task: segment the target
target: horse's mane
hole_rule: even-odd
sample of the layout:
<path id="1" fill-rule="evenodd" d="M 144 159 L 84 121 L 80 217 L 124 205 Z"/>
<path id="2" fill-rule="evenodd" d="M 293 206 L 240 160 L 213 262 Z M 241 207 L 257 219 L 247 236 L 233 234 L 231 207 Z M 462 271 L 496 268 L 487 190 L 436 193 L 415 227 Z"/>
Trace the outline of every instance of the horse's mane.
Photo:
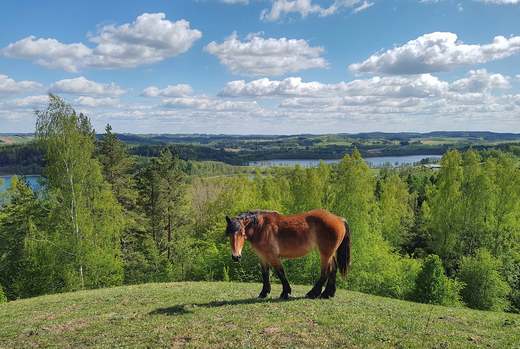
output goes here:
<path id="1" fill-rule="evenodd" d="M 255 209 L 253 210 L 247 211 L 239 214 L 236 218 L 240 220 L 243 219 L 249 219 L 255 226 L 258 222 L 258 215 L 261 214 L 281 214 L 277 211 L 273 210 L 267 210 Z"/>

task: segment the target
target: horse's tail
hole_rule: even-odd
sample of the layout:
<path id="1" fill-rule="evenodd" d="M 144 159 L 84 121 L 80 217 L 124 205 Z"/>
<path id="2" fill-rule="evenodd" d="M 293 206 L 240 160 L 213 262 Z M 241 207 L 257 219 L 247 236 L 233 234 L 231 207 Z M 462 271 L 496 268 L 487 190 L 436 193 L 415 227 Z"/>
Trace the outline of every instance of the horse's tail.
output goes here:
<path id="1" fill-rule="evenodd" d="M 339 270 L 342 276 L 345 277 L 349 268 L 351 264 L 351 247 L 352 243 L 351 238 L 351 233 L 347 222 L 344 218 L 343 220 L 345 228 L 345 234 L 341 243 L 336 252 L 336 257 L 338 265 Z"/>

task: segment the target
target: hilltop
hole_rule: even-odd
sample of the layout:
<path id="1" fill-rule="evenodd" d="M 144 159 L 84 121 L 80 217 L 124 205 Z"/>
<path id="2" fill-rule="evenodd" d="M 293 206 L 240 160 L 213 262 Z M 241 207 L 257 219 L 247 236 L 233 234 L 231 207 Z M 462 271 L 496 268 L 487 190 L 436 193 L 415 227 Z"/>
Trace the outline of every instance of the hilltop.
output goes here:
<path id="1" fill-rule="evenodd" d="M 16 301 L 0 305 L 0 347 L 43 347 L 47 346 L 76 347 L 94 346 L 99 347 L 125 346 L 156 347 L 318 347 L 380 347 L 417 348 L 421 347 L 452 348 L 474 347 L 511 348 L 520 344 L 520 315 L 478 311 L 468 309 L 426 305 L 340 290 L 334 300 L 310 300 L 299 298 L 307 292 L 308 286 L 294 286 L 293 291 L 295 298 L 289 301 L 277 301 L 280 285 L 273 286 L 273 299 L 263 300 L 254 299 L 261 285 L 218 282 L 188 282 L 138 285 L 44 296 Z"/>

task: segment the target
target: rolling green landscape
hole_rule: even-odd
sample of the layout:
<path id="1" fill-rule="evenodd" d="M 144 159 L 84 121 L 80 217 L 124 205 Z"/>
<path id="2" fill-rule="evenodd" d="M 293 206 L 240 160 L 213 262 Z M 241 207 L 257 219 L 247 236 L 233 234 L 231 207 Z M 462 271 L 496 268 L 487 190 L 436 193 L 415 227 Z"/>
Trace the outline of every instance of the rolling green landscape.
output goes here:
<path id="1" fill-rule="evenodd" d="M 39 297 L 11 302 L 0 306 L 0 348 L 45 347 L 145 347 L 238 348 L 247 347 L 270 348 L 274 347 L 425 348 L 518 348 L 520 344 L 520 315 L 412 303 L 348 291 L 339 290 L 334 300 L 310 300 L 301 298 L 308 290 L 308 286 L 296 286 L 293 291 L 294 297 L 287 302 L 275 299 L 257 300 L 255 296 L 262 285 L 224 282 L 183 282 L 128 286 Z M 274 284 L 273 291 L 277 294 L 282 286 Z"/>
<path id="2" fill-rule="evenodd" d="M 389 347 L 416 348 L 513 347 L 518 344 L 520 301 L 520 202 L 519 148 L 514 135 L 485 133 L 468 143 L 476 134 L 445 133 L 443 140 L 430 134 L 428 139 L 447 148 L 438 162 L 371 168 L 362 156 L 377 142 L 387 142 L 389 148 L 406 149 L 422 135 L 395 140 L 396 135 L 373 135 L 344 147 L 342 158 L 334 164 L 320 163 L 315 166 L 269 167 L 239 166 L 213 159 L 200 160 L 201 154 L 239 154 L 248 148 L 260 157 L 266 149 L 263 142 L 218 138 L 203 146 L 201 139 L 174 143 L 161 139 L 159 144 L 138 144 L 112 131 L 108 124 L 103 135 L 96 134 L 87 115 L 79 114 L 59 96 L 51 96 L 47 110 L 36 113 L 36 135 L 26 144 L 0 146 L 5 165 L 41 171 L 38 177 L 10 176 L 8 187 L 0 196 L 0 347 L 172 346 L 209 347 Z M 260 288 L 259 259 L 246 243 L 240 263 L 232 262 L 225 218 L 258 208 L 293 214 L 321 207 L 347 220 L 352 236 L 352 265 L 345 280 L 339 277 L 337 297 L 330 301 L 301 298 L 320 275 L 320 258 L 317 252 L 283 262 L 283 268 L 294 286 L 293 299 L 279 302 L 277 284 L 267 301 L 255 300 Z M 303 142 L 304 136 L 293 136 L 280 143 Z M 279 141 L 286 136 L 267 137 L 266 144 Z M 311 139 L 331 136 L 305 136 Z M 199 151 L 207 146 L 212 152 Z"/>
<path id="3" fill-rule="evenodd" d="M 425 133 L 384 133 L 380 132 L 353 134 L 265 136 L 257 135 L 152 135 L 118 134 L 118 138 L 129 146 L 129 153 L 144 159 L 158 156 L 166 146 L 181 159 L 188 161 L 214 161 L 229 165 L 245 165 L 255 161 L 279 159 L 299 159 L 303 160 L 314 159 L 323 160 L 340 159 L 346 154 L 351 154 L 354 149 L 359 150 L 363 157 L 422 155 L 441 155 L 450 149 L 466 150 L 471 148 L 479 150 L 500 149 L 520 153 L 520 134 L 484 132 L 450 132 L 445 131 Z M 43 155 L 33 142 L 34 138 L 32 134 L 6 134 L 0 137 L 0 174 L 40 174 L 43 166 Z M 237 172 L 229 166 L 228 172 Z M 103 134 L 99 134 L 96 138 L 101 139 Z"/>

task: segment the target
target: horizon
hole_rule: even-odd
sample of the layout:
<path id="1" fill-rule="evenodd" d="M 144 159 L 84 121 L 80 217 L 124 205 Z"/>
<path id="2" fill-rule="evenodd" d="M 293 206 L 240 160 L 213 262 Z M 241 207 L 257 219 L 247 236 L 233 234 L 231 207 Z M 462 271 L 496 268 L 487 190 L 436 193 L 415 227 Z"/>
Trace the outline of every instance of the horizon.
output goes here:
<path id="1" fill-rule="evenodd" d="M 34 110 L 45 108 L 49 92 L 61 96 L 77 110 L 89 116 L 95 129 L 102 129 L 108 122 L 120 133 L 145 134 L 176 134 L 279 135 L 396 132 L 469 131 L 520 132 L 520 2 L 497 0 L 436 1 L 326 0 L 205 0 L 174 3 L 167 0 L 128 1 L 123 8 L 114 3 L 97 0 L 89 2 L 68 2 L 64 0 L 46 2 L 28 1 L 0 3 L 0 133 L 29 133 L 34 131 Z"/>
<path id="2" fill-rule="evenodd" d="M 218 136 L 241 137 L 251 137 L 255 136 L 264 137 L 283 137 L 306 136 L 346 135 L 353 136 L 367 134 L 412 134 L 425 135 L 435 133 L 484 133 L 506 135 L 520 135 L 520 132 L 499 132 L 483 130 L 436 130 L 424 132 L 404 131 L 391 132 L 377 131 L 362 132 L 350 133 L 346 132 L 330 133 L 306 133 L 284 134 L 256 134 L 252 133 L 248 134 L 204 133 L 143 133 L 121 132 L 117 132 L 117 130 L 112 130 L 114 134 L 125 135 L 148 136 Z M 34 135 L 34 132 L 0 132 L 0 136 L 14 136 L 18 135 L 23 136 Z M 104 135 L 106 132 L 98 132 L 94 129 L 96 135 Z"/>

